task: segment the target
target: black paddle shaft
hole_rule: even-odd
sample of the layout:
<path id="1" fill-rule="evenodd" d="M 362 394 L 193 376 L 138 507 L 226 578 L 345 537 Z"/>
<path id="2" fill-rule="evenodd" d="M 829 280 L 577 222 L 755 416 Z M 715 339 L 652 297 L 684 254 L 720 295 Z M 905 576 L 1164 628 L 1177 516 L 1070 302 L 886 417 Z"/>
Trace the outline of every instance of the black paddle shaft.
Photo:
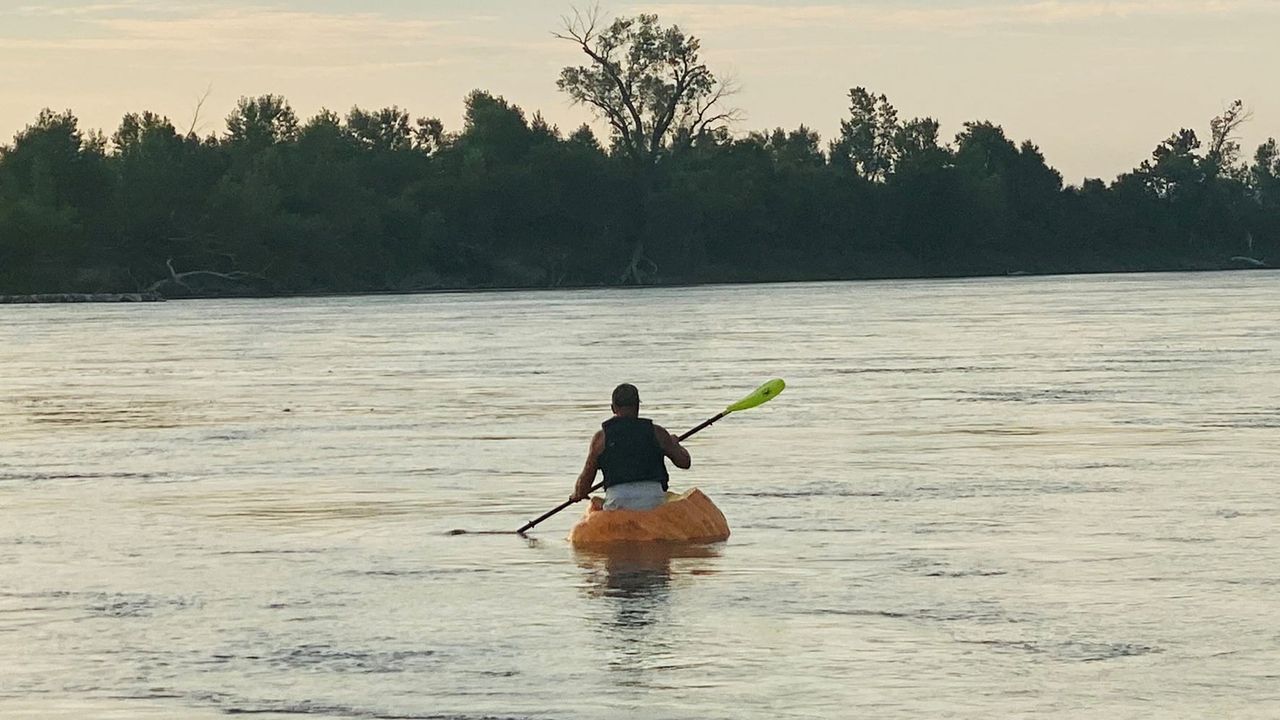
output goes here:
<path id="1" fill-rule="evenodd" d="M 522 526 L 516 533 L 521 535 L 547 519 L 557 514 L 576 502 L 575 500 L 567 500 L 556 507 Z M 677 438 L 681 442 L 725 417 L 729 413 L 725 411 L 705 421 Z M 592 487 L 588 492 L 595 492 L 603 486 L 603 480 Z"/>

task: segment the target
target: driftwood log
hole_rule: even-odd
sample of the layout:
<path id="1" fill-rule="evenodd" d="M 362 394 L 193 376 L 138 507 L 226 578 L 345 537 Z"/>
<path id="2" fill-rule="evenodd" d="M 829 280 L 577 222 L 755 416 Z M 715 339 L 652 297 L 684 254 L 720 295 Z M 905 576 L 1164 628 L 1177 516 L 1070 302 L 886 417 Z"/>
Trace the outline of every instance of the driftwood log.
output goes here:
<path id="1" fill-rule="evenodd" d="M 225 273 L 208 270 L 196 270 L 177 272 L 174 266 L 172 258 L 166 260 L 166 266 L 169 271 L 169 276 L 154 283 L 146 289 L 146 293 L 158 293 L 164 286 L 173 284 L 193 293 L 197 290 L 187 281 L 202 278 L 213 278 L 243 285 L 247 280 L 255 280 L 266 281 L 265 277 L 259 274 L 242 271 L 234 271 Z"/>

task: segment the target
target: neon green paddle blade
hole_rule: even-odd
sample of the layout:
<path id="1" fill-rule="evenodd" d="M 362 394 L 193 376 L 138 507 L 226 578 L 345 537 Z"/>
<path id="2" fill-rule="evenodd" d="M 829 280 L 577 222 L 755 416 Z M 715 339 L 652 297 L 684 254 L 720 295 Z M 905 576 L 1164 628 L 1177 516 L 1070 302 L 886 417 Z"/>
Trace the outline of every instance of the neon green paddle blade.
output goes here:
<path id="1" fill-rule="evenodd" d="M 770 400 L 784 390 L 785 382 L 781 379 L 773 379 L 763 384 L 748 396 L 727 408 L 726 413 L 736 412 L 756 407 Z"/>

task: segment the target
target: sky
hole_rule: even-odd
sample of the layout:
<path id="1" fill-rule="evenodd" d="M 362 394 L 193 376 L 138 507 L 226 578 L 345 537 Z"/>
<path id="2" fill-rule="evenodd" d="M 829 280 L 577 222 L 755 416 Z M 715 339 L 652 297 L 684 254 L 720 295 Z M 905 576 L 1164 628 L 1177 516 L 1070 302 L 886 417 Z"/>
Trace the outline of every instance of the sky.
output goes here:
<path id="1" fill-rule="evenodd" d="M 1280 134 L 1280 0 L 903 0 L 738 2 L 601 0 L 601 10 L 611 16 L 650 12 L 702 39 L 704 59 L 714 71 L 742 87 L 733 102 L 744 113 L 736 132 L 806 124 L 830 140 L 847 114 L 849 87 L 862 86 L 887 95 L 902 117 L 934 116 L 950 138 L 971 120 L 992 120 L 1016 140 L 1032 139 L 1070 184 L 1092 176 L 1109 180 L 1147 158 L 1156 144 L 1184 126 L 1207 136 L 1208 121 L 1238 97 L 1254 112 L 1241 134 L 1247 156 L 1265 138 Z M 584 108 L 572 106 L 554 85 L 561 67 L 581 62 L 574 47 L 551 36 L 572 3 L 559 0 L 0 0 L 0 142 L 7 142 L 45 107 L 74 110 L 84 127 L 112 131 L 126 112 L 151 110 L 171 117 L 181 130 L 191 126 L 199 98 L 207 96 L 194 127 L 203 134 L 220 131 L 238 97 L 270 93 L 285 95 L 299 114 L 397 105 L 460 130 L 463 97 L 477 87 L 498 94 L 568 130 L 592 118 Z"/>

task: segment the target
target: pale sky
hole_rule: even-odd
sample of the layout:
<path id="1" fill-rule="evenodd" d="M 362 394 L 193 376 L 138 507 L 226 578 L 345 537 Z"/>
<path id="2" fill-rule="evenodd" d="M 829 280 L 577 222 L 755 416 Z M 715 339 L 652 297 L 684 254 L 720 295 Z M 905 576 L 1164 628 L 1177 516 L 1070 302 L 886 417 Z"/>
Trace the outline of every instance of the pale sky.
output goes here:
<path id="1" fill-rule="evenodd" d="M 1247 156 L 1267 136 L 1280 136 L 1280 0 L 904 0 L 735 2 L 604 0 L 602 10 L 614 15 L 652 12 L 702 38 L 704 60 L 743 87 L 735 102 L 746 114 L 738 132 L 807 123 L 829 140 L 847 111 L 847 90 L 858 84 L 888 95 L 903 117 L 936 116 L 949 137 L 967 120 L 986 119 L 1002 124 L 1014 140 L 1033 139 L 1071 184 L 1087 176 L 1110 179 L 1146 158 L 1155 145 L 1180 127 L 1192 127 L 1205 138 L 1209 119 L 1239 96 L 1255 113 L 1242 135 Z M 198 130 L 219 132 L 237 97 L 271 92 L 284 95 L 304 118 L 324 106 L 343 113 L 355 104 L 371 109 L 396 104 L 418 115 L 440 117 L 451 131 L 460 129 L 463 96 L 473 88 L 489 89 L 569 130 L 590 116 L 555 90 L 560 67 L 580 61 L 572 46 L 550 36 L 571 3 L 560 0 L 318 0 L 0 0 L 0 138 L 9 139 L 44 107 L 75 110 L 85 127 L 112 131 L 128 111 L 152 110 L 169 116 L 185 130 L 198 98 L 210 89 Z"/>

